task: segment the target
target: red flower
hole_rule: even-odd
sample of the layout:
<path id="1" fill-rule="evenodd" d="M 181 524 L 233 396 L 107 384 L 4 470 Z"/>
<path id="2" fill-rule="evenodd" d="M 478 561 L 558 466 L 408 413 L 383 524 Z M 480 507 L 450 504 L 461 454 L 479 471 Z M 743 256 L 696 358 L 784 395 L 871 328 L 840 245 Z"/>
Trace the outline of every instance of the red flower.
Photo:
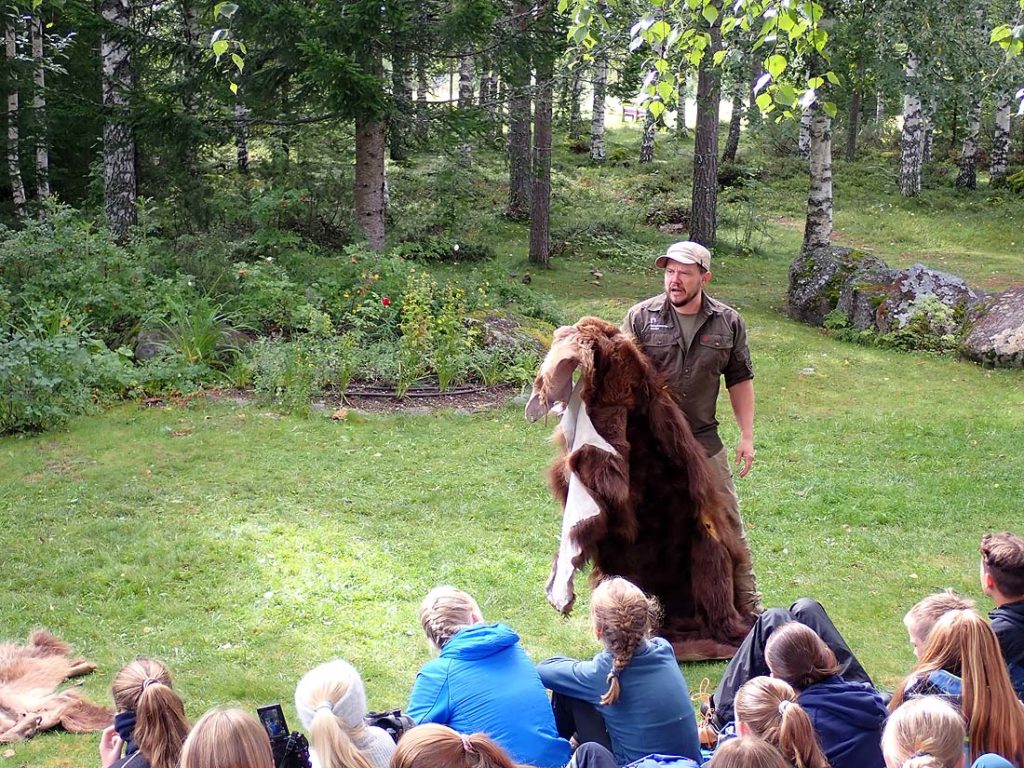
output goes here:
<path id="1" fill-rule="evenodd" d="M 386 306 L 390 306 L 391 302 L 390 298 L 385 296 L 381 298 L 381 302 L 383 306 L 388 307 Z"/>

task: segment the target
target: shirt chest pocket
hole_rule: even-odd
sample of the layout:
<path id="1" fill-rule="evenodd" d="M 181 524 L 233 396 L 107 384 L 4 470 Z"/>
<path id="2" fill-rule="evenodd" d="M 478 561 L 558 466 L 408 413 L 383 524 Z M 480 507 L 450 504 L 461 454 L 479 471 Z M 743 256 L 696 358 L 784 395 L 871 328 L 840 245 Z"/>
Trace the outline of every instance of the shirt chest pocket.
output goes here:
<path id="1" fill-rule="evenodd" d="M 731 336 L 719 334 L 701 334 L 698 340 L 701 347 L 707 350 L 724 350 L 727 354 L 731 352 L 733 345 L 733 340 Z"/>
<path id="2" fill-rule="evenodd" d="M 648 333 L 642 344 L 644 352 L 654 365 L 661 371 L 669 375 L 678 367 L 681 354 L 677 337 L 671 330 L 657 330 Z"/>
<path id="3" fill-rule="evenodd" d="M 732 336 L 728 335 L 704 333 L 699 335 L 695 347 L 691 349 L 691 355 L 695 349 L 703 362 L 700 367 L 716 378 L 723 371 L 731 356 L 734 344 Z"/>

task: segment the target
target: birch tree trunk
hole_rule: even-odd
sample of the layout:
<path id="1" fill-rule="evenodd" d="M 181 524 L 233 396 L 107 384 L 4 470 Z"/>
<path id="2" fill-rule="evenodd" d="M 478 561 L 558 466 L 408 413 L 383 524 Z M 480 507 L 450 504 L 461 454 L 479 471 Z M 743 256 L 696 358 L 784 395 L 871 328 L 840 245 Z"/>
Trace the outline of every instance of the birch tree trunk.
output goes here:
<path id="1" fill-rule="evenodd" d="M 741 82 L 736 84 L 732 102 L 732 111 L 726 143 L 722 156 L 722 162 L 735 163 L 740 138 L 741 124 L 744 113 L 744 102 L 743 98 L 746 87 L 745 83 Z"/>
<path id="2" fill-rule="evenodd" d="M 578 61 L 574 69 L 569 89 L 568 136 L 571 141 L 576 142 L 580 141 L 582 130 L 582 122 L 580 102 L 582 94 L 582 73 L 583 65 L 582 61 Z"/>
<path id="3" fill-rule="evenodd" d="M 237 167 L 241 173 L 249 173 L 249 155 L 247 139 L 248 137 L 248 119 L 249 111 L 240 100 L 236 100 L 234 107 L 236 158 Z"/>
<path id="4" fill-rule="evenodd" d="M 513 7 L 515 26 L 521 42 L 511 54 L 508 80 L 509 100 L 509 202 L 506 215 L 513 220 L 525 220 L 530 216 L 532 185 L 531 162 L 531 109 L 530 80 L 531 74 L 529 50 L 527 43 L 528 25 L 531 6 L 523 2 L 516 2 Z"/>
<path id="5" fill-rule="evenodd" d="M 135 159 L 135 145 L 133 131 L 127 120 L 132 82 L 131 62 L 129 45 L 123 37 L 105 30 L 101 38 L 102 88 L 102 102 L 106 116 L 103 133 L 105 215 L 109 229 L 117 240 L 123 240 L 137 220 L 137 181 Z M 108 26 L 127 30 L 131 22 L 131 0 L 100 0 L 100 12 Z"/>
<path id="6" fill-rule="evenodd" d="M 698 71 L 696 128 L 694 147 L 694 162 L 689 239 L 710 248 L 716 240 L 718 177 L 718 132 L 720 89 L 720 70 L 712 65 L 714 55 L 721 47 L 720 27 L 717 22 L 710 24 L 710 43 L 705 52 Z M 712 0 L 716 10 L 720 10 L 722 4 L 717 0 Z"/>
<path id="7" fill-rule="evenodd" d="M 747 117 L 748 124 L 748 128 L 752 128 L 761 124 L 762 118 L 760 111 L 755 104 L 756 93 L 754 91 L 760 79 L 764 73 L 763 62 L 760 57 L 756 56 L 752 56 L 751 79 L 750 86 L 748 90 L 749 106 Z"/>
<path id="8" fill-rule="evenodd" d="M 538 4 L 538 34 L 543 37 L 543 50 L 538 52 L 535 69 L 536 75 L 536 94 L 534 110 L 534 142 L 532 202 L 530 225 L 529 258 L 531 262 L 547 266 L 550 258 L 550 214 L 553 86 L 554 64 L 554 54 L 549 50 L 553 28 L 554 0 L 545 0 Z"/>
<path id="9" fill-rule="evenodd" d="M 423 144 L 427 142 L 429 135 L 428 112 L 428 101 L 429 87 L 426 72 L 426 57 L 419 53 L 416 57 L 416 72 L 417 84 L 415 118 L 415 131 L 417 143 Z"/>
<path id="10" fill-rule="evenodd" d="M 458 93 L 458 108 L 463 109 L 474 106 L 474 60 L 472 55 L 465 55 L 460 58 Z"/>
<path id="11" fill-rule="evenodd" d="M 922 105 L 923 132 L 922 147 L 922 164 L 930 162 L 932 158 L 934 146 L 934 125 L 935 105 L 933 100 L 929 100 Z"/>
<path id="12" fill-rule="evenodd" d="M 590 131 L 590 161 L 600 163 L 605 161 L 606 155 L 604 138 L 605 128 L 605 108 L 608 70 L 608 59 L 607 52 L 603 50 L 595 55 L 593 66 L 593 84 L 592 113 Z"/>
<path id="13" fill-rule="evenodd" d="M 37 10 L 32 14 L 31 25 L 31 38 L 34 88 L 33 99 L 33 110 L 35 114 L 35 145 L 36 191 L 37 198 L 41 201 L 45 200 L 50 196 L 49 175 L 48 133 L 47 129 L 45 83 L 44 36 L 42 22 Z"/>
<path id="14" fill-rule="evenodd" d="M 879 88 L 875 94 L 875 116 L 874 118 L 877 132 L 881 135 L 884 130 L 884 126 L 887 120 L 886 107 L 883 89 Z"/>
<path id="15" fill-rule="evenodd" d="M 816 104 L 813 109 L 810 128 L 809 185 L 808 203 L 803 246 L 804 253 L 812 252 L 830 247 L 833 228 L 833 199 L 831 159 L 831 121 L 827 114 Z"/>
<path id="16" fill-rule="evenodd" d="M 812 121 L 814 106 L 807 106 L 802 109 L 799 127 L 797 153 L 799 157 L 807 159 L 810 155 L 811 148 L 810 125 Z"/>
<path id="17" fill-rule="evenodd" d="M 1009 92 L 1001 92 L 998 99 L 995 116 L 995 126 L 994 130 L 990 163 L 990 184 L 998 184 L 1005 179 L 1007 172 L 1007 163 L 1009 154 L 1010 142 L 1011 108 L 1012 101 Z"/>
<path id="18" fill-rule="evenodd" d="M 917 93 L 917 59 L 915 54 L 911 53 L 908 59 L 905 70 L 906 84 L 906 92 L 904 97 L 903 114 L 904 122 L 901 139 L 900 192 L 901 196 L 915 196 L 921 191 L 921 173 L 923 142 L 923 133 L 921 101 Z"/>
<path id="19" fill-rule="evenodd" d="M 678 74 L 679 86 L 678 100 L 676 108 L 676 117 L 675 134 L 677 139 L 687 138 L 689 134 L 687 123 L 687 107 L 688 73 L 684 70 Z"/>
<path id="20" fill-rule="evenodd" d="M 641 144 L 639 158 L 639 163 L 649 163 L 653 161 L 655 140 L 656 120 L 650 110 L 646 110 Z"/>
<path id="21" fill-rule="evenodd" d="M 10 89 L 7 100 L 8 138 L 7 149 L 8 169 L 14 206 L 19 215 L 23 215 L 26 202 L 26 195 L 20 167 L 19 94 L 17 88 L 18 79 L 16 75 L 15 63 L 17 58 L 17 43 L 16 16 L 5 17 L 5 45 L 7 66 L 11 79 Z"/>
<path id="22" fill-rule="evenodd" d="M 356 154 L 355 195 L 355 208 L 358 223 L 374 251 L 384 248 L 385 238 L 384 169 L 384 156 L 385 146 L 383 124 L 376 119 L 363 117 L 356 120 L 355 150 Z"/>
<path id="23" fill-rule="evenodd" d="M 977 160 L 978 142 L 980 131 L 980 119 L 981 101 L 980 97 L 972 96 L 967 117 L 967 130 L 963 142 L 959 164 L 959 171 L 955 184 L 958 189 L 977 189 Z"/>

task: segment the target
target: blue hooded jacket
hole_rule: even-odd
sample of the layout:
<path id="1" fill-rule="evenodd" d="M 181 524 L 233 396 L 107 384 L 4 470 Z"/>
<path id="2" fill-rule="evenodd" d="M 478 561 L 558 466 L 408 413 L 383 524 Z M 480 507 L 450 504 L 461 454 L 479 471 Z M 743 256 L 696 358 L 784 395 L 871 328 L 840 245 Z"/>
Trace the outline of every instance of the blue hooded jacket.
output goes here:
<path id="1" fill-rule="evenodd" d="M 810 717 L 819 741 L 832 768 L 883 768 L 884 762 L 880 742 L 888 712 L 880 695 L 867 683 L 846 681 L 840 676 L 834 676 L 810 686 L 798 694 L 798 701 Z"/>
<path id="2" fill-rule="evenodd" d="M 545 768 L 560 768 L 570 761 L 571 751 L 568 742 L 558 736 L 549 699 L 533 664 L 519 643 L 519 636 L 508 626 L 499 623 L 473 625 L 459 631 L 442 647 L 439 657 L 425 664 L 416 677 L 407 712 L 417 724 L 434 723 L 446 725 L 460 733 L 484 732 L 509 752 L 516 763 Z"/>

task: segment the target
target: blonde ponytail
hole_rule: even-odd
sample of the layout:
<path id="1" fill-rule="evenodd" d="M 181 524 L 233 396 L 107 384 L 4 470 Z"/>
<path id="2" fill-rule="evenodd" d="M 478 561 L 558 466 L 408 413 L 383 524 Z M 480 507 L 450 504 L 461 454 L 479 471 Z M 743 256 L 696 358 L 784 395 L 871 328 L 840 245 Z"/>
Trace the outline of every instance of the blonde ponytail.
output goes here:
<path id="1" fill-rule="evenodd" d="M 736 719 L 749 727 L 752 733 L 776 747 L 794 768 L 830 768 L 827 760 L 817 740 L 813 725 L 806 711 L 798 704 L 796 691 L 782 679 L 756 676 L 743 685 L 737 692 L 734 703 Z"/>
<path id="2" fill-rule="evenodd" d="M 372 768 L 369 762 L 352 741 L 352 736 L 347 728 L 333 713 L 328 703 L 318 708 L 309 727 L 311 745 L 315 749 L 321 768 Z"/>

